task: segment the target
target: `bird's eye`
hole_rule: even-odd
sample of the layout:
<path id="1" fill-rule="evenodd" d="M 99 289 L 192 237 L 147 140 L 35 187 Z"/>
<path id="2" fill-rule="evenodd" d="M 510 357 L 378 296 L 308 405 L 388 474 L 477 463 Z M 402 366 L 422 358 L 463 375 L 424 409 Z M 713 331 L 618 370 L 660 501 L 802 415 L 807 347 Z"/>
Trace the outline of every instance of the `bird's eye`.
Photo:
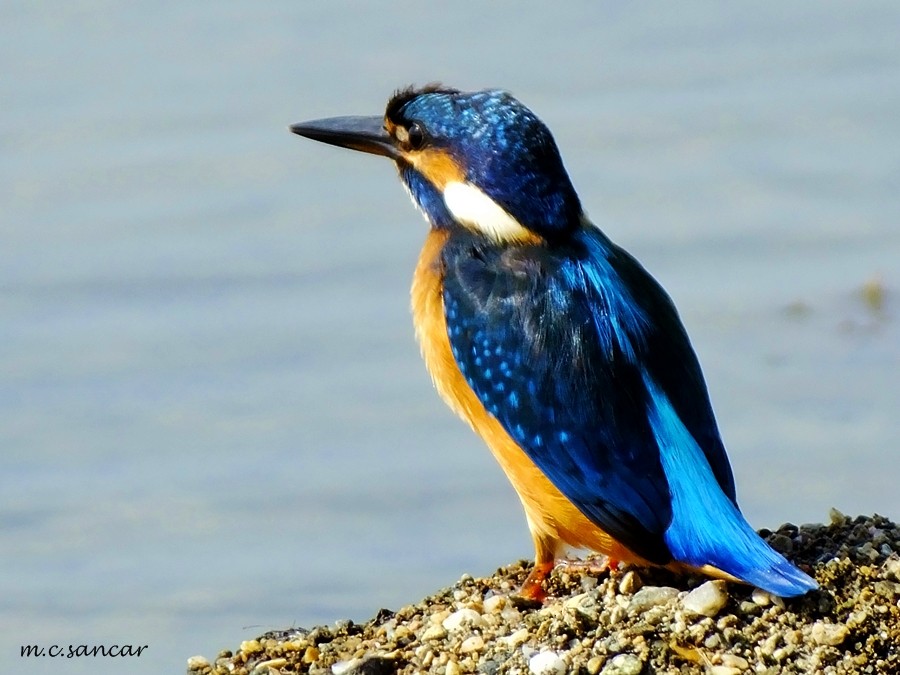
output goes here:
<path id="1" fill-rule="evenodd" d="M 408 143 L 410 148 L 414 150 L 419 150 L 424 146 L 426 138 L 425 133 L 421 125 L 417 122 L 413 122 L 407 129 Z"/>

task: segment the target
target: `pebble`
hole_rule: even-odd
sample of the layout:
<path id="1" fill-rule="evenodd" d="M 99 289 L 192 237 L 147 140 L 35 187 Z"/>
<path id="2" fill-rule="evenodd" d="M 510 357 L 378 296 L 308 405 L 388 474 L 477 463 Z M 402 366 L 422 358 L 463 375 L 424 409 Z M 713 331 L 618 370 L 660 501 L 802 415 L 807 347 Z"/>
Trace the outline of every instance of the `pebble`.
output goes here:
<path id="1" fill-rule="evenodd" d="M 522 628 L 503 638 L 510 647 L 515 648 L 527 641 L 530 635 L 530 631 L 526 628 Z"/>
<path id="2" fill-rule="evenodd" d="M 896 581 L 900 582 L 900 557 L 893 555 L 886 560 L 884 564 L 884 570 L 888 577 L 892 578 Z"/>
<path id="3" fill-rule="evenodd" d="M 749 669 L 749 664 L 747 660 L 742 657 L 732 654 L 723 654 L 721 658 L 722 665 L 742 671 Z"/>
<path id="4" fill-rule="evenodd" d="M 669 587 L 645 586 L 636 592 L 629 603 L 627 611 L 631 614 L 637 614 L 642 613 L 653 607 L 666 604 L 679 595 L 679 590 Z"/>
<path id="5" fill-rule="evenodd" d="M 242 643 L 239 651 L 221 650 L 215 660 L 192 656 L 188 663 L 190 675 L 254 675 L 309 671 L 318 675 L 411 675 L 430 671 L 444 675 L 516 673 L 522 675 L 576 673 L 615 675 L 679 672 L 685 675 L 735 675 L 822 672 L 862 675 L 900 671 L 900 556 L 900 526 L 880 516 L 845 518 L 842 514 L 832 525 L 786 526 L 764 533 L 767 538 L 785 537 L 793 541 L 792 559 L 814 573 L 823 590 L 801 599 L 782 599 L 744 585 L 680 576 L 662 569 L 625 569 L 624 574 L 600 575 L 584 585 L 584 576 L 553 570 L 545 587 L 549 597 L 542 605 L 521 602 L 511 595 L 528 572 L 530 564 L 515 563 L 487 578 L 463 577 L 460 583 L 396 611 L 383 610 L 367 623 L 342 622 L 305 629 L 276 630 Z"/>
<path id="6" fill-rule="evenodd" d="M 573 610 L 592 621 L 596 621 L 599 614 L 599 607 L 595 598 L 589 593 L 582 593 L 566 600 L 563 604 L 564 607 Z"/>
<path id="7" fill-rule="evenodd" d="M 623 577 L 619 585 L 619 592 L 623 594 L 629 595 L 633 594 L 640 589 L 642 585 L 642 581 L 639 575 L 633 570 L 629 570 Z"/>
<path id="8" fill-rule="evenodd" d="M 501 595 L 495 595 L 483 601 L 483 606 L 485 613 L 491 614 L 500 612 L 505 606 L 507 601 L 505 597 Z"/>
<path id="9" fill-rule="evenodd" d="M 587 670 L 589 675 L 596 675 L 599 673 L 602 666 L 604 662 L 604 659 L 598 656 L 594 656 L 589 659 L 586 665 Z"/>
<path id="10" fill-rule="evenodd" d="M 761 607 L 769 606 L 772 602 L 772 597 L 769 593 L 758 588 L 755 588 L 751 594 L 751 598 L 752 602 Z"/>
<path id="11" fill-rule="evenodd" d="M 812 639 L 818 644 L 823 645 L 835 646 L 839 645 L 847 638 L 849 631 L 846 626 L 817 621 L 812 627 L 811 634 Z"/>
<path id="12" fill-rule="evenodd" d="M 425 630 L 421 637 L 422 640 L 441 640 L 447 636 L 447 630 L 441 625 L 433 625 Z"/>
<path id="13" fill-rule="evenodd" d="M 482 651 L 485 645 L 484 640 L 480 635 L 473 635 L 463 641 L 460 646 L 460 652 L 465 653 Z"/>
<path id="14" fill-rule="evenodd" d="M 286 658 L 276 658 L 257 663 L 249 675 L 271 675 L 278 673 L 278 669 L 284 666 L 288 663 Z"/>
<path id="15" fill-rule="evenodd" d="M 331 671 L 333 675 L 343 675 L 349 672 L 364 662 L 362 659 L 351 659 L 349 660 L 344 660 L 336 662 L 331 666 Z"/>
<path id="16" fill-rule="evenodd" d="M 240 647 L 240 651 L 250 654 L 258 652 L 263 651 L 263 648 L 259 641 L 254 639 L 241 642 Z"/>
<path id="17" fill-rule="evenodd" d="M 197 655 L 188 658 L 187 663 L 188 670 L 198 671 L 204 668 L 210 667 L 210 663 L 205 657 Z"/>
<path id="18" fill-rule="evenodd" d="M 737 668 L 723 665 L 716 665 L 708 667 L 707 671 L 707 675 L 741 675 L 741 670 Z"/>
<path id="19" fill-rule="evenodd" d="M 567 671 L 566 663 L 562 657 L 557 653 L 553 651 L 543 651 L 531 656 L 528 662 L 529 670 L 532 675 L 565 675 Z"/>
<path id="20" fill-rule="evenodd" d="M 450 632 L 458 631 L 470 627 L 477 627 L 483 625 L 484 621 L 480 613 L 470 608 L 462 608 L 450 614 L 442 623 L 443 628 Z"/>
<path id="21" fill-rule="evenodd" d="M 682 600 L 682 605 L 688 612 L 709 617 L 715 616 L 723 609 L 727 602 L 729 596 L 725 590 L 726 582 L 718 580 L 705 582 L 686 595 Z"/>
<path id="22" fill-rule="evenodd" d="M 632 654 L 619 654 L 611 659 L 602 670 L 600 675 L 640 675 L 644 665 L 642 661 L 636 656 Z"/>

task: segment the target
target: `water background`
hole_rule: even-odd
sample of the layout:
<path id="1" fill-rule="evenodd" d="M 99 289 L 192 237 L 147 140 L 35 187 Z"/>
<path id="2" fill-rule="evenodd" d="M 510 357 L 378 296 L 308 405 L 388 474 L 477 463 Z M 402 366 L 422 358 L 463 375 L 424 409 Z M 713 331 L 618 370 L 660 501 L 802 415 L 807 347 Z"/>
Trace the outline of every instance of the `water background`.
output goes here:
<path id="1" fill-rule="evenodd" d="M 466 89 L 499 86 L 512 90 L 552 127 L 585 206 L 609 235 L 641 259 L 673 295 L 699 354 L 736 473 L 742 509 L 757 527 L 827 520 L 829 508 L 900 517 L 900 46 L 897 2 L 624 3 L 531 9 L 513 2 L 450 5 L 275 2 L 79 2 L 0 4 L 0 636 L 0 669 L 24 673 L 179 673 L 193 653 L 208 656 L 271 629 L 368 618 L 382 606 L 395 609 L 457 579 L 463 573 L 483 574 L 533 551 L 517 499 L 483 445 L 438 400 L 419 359 L 408 314 L 408 284 L 426 226 L 407 201 L 388 162 L 314 144 L 287 133 L 289 122 L 335 114 L 379 114 L 395 87 L 437 80 Z M 141 659 L 21 659 L 21 644 L 148 644 Z"/>

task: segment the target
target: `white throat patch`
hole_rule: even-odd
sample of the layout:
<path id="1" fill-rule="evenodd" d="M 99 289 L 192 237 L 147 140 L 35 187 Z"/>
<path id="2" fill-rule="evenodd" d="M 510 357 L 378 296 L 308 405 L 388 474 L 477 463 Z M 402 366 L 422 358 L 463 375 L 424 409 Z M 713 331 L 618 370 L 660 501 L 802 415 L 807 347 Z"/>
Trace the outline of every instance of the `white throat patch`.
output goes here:
<path id="1" fill-rule="evenodd" d="M 481 233 L 499 243 L 517 241 L 534 240 L 537 236 L 522 225 L 498 204 L 482 191 L 469 183 L 454 181 L 446 183 L 443 192 L 443 197 L 446 207 L 458 222 L 471 229 Z"/>

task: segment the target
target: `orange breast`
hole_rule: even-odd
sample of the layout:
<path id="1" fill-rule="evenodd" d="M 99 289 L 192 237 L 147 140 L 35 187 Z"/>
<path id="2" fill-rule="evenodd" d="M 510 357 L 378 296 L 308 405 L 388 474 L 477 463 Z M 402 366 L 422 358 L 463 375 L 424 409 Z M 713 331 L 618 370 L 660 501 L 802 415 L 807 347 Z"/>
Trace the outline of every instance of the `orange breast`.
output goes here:
<path id="1" fill-rule="evenodd" d="M 619 544 L 582 514 L 549 480 L 506 432 L 498 421 L 488 413 L 466 381 L 453 358 L 448 336 L 442 296 L 443 267 L 441 261 L 441 251 L 448 238 L 448 232 L 433 230 L 428 235 L 417 265 L 411 290 L 412 310 L 416 333 L 427 368 L 440 395 L 450 408 L 466 421 L 486 443 L 505 472 L 521 499 L 538 553 L 538 559 L 550 559 L 559 554 L 563 545 L 594 550 L 618 560 L 648 564 L 643 560 Z"/>

